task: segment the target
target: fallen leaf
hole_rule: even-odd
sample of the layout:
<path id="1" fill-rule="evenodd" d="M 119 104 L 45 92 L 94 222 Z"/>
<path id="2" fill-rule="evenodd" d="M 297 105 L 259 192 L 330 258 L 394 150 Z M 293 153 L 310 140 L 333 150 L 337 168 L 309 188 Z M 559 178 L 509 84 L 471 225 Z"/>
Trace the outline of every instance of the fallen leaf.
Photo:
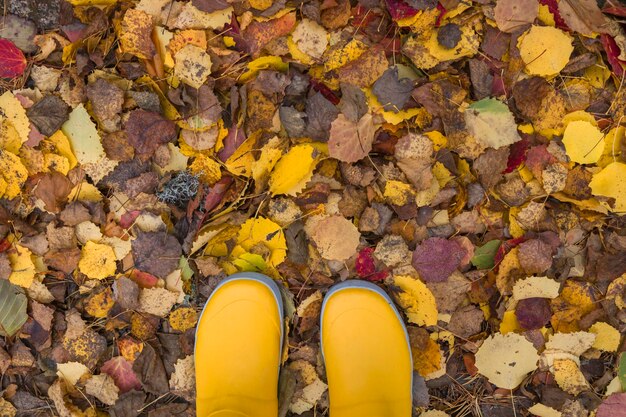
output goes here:
<path id="1" fill-rule="evenodd" d="M 322 257 L 331 260 L 344 261 L 356 254 L 357 248 L 359 244 L 360 234 L 355 225 L 347 219 L 340 216 L 331 216 L 315 221 L 311 226 L 308 222 L 305 229 L 315 244 Z"/>
<path id="2" fill-rule="evenodd" d="M 142 289 L 139 296 L 139 304 L 137 310 L 144 313 L 152 314 L 159 317 L 164 317 L 168 315 L 172 308 L 176 303 L 178 299 L 178 294 L 163 288 L 156 288 L 150 288 Z"/>
<path id="3" fill-rule="evenodd" d="M 23 53 L 14 43 L 7 39 L 0 39 L 0 78 L 13 78 L 23 75 L 27 62 Z"/>
<path id="4" fill-rule="evenodd" d="M 372 144 L 376 129 L 371 114 L 367 113 L 356 123 L 351 121 L 341 114 L 332 122 L 330 132 L 328 147 L 330 156 L 341 161 L 351 163 L 359 161 L 368 155 L 372 148 Z"/>
<path id="5" fill-rule="evenodd" d="M 500 240 L 494 239 L 477 248 L 474 252 L 474 255 L 471 260 L 471 263 L 479 269 L 489 269 L 494 267 L 495 263 L 495 256 L 502 242 Z"/>
<path id="6" fill-rule="evenodd" d="M 393 282 L 401 291 L 397 296 L 397 300 L 407 315 L 410 322 L 422 326 L 433 326 L 437 324 L 437 308 L 435 298 L 425 284 L 419 280 L 406 275 L 398 275 L 393 277 Z"/>
<path id="7" fill-rule="evenodd" d="M 151 157 L 160 145 L 165 144 L 173 140 L 177 134 L 176 126 L 173 122 L 164 118 L 161 114 L 155 112 L 138 109 L 131 112 L 128 120 L 125 125 L 128 143 L 134 147 L 136 154 L 139 154 L 144 161 Z"/>
<path id="8" fill-rule="evenodd" d="M 614 204 L 607 204 L 610 211 L 622 212 L 626 211 L 626 164 L 619 162 L 612 162 L 601 171 L 595 174 L 589 184 L 594 195 L 606 197 L 616 200 Z"/>
<path id="9" fill-rule="evenodd" d="M 69 141 L 71 145 L 71 149 L 77 160 L 81 164 L 97 163 L 105 156 L 104 149 L 102 146 L 100 136 L 94 123 L 91 119 L 84 106 L 80 104 L 70 112 L 69 119 L 62 125 L 62 131 Z"/>
<path id="10" fill-rule="evenodd" d="M 11 337 L 17 333 L 27 320 L 27 298 L 17 287 L 5 279 L 0 279 L 0 335 Z"/>
<path id="11" fill-rule="evenodd" d="M 194 308 L 187 307 L 183 307 L 177 309 L 170 313 L 169 317 L 169 321 L 170 325 L 173 329 L 177 331 L 184 332 L 189 329 L 194 328 L 198 320 L 198 316 Z"/>
<path id="12" fill-rule="evenodd" d="M 558 74 L 565 66 L 568 62 L 571 54 L 573 51 L 572 38 L 564 32 L 556 28 L 547 26 L 533 26 L 518 39 L 518 46 L 521 57 L 525 64 L 525 68 L 528 73 L 532 75 L 538 75 L 544 77 L 551 77 Z"/>
<path id="13" fill-rule="evenodd" d="M 521 140 L 513 115 L 505 104 L 495 99 L 488 98 L 472 103 L 464 113 L 467 126 L 470 132 L 484 147 L 488 147 L 496 149 L 510 145 Z"/>
<path id="14" fill-rule="evenodd" d="M 101 374 L 99 375 L 93 375 L 85 384 L 85 392 L 89 395 L 95 396 L 99 401 L 107 405 L 112 405 L 117 402 L 119 395 L 119 388 L 115 385 L 115 381 L 108 374 Z"/>
<path id="15" fill-rule="evenodd" d="M 153 29 L 153 21 L 152 16 L 141 10 L 131 8 L 126 11 L 122 20 L 119 33 L 119 37 L 122 49 L 125 53 L 129 53 L 143 59 L 152 59 L 156 53 L 156 48 L 152 40 L 151 36 Z"/>
<path id="16" fill-rule="evenodd" d="M 57 363 L 57 375 L 65 381 L 71 385 L 75 385 L 83 375 L 89 373 L 89 369 L 84 365 L 78 362 L 69 362 L 65 363 Z"/>
<path id="17" fill-rule="evenodd" d="M 287 246 L 282 228 L 277 224 L 270 220 L 262 217 L 247 220 L 241 227 L 237 236 L 237 242 L 244 250 L 249 251 L 260 245 L 264 246 L 269 253 L 266 257 L 268 264 L 275 267 L 285 259 Z"/>
<path id="18" fill-rule="evenodd" d="M 372 85 L 372 93 L 375 95 L 379 102 L 383 104 L 385 110 L 390 111 L 397 112 L 403 109 L 410 98 L 413 90 L 413 82 L 407 78 L 399 79 L 398 67 L 394 66 L 387 69 L 379 79 Z"/>
<path id="19" fill-rule="evenodd" d="M 545 276 L 543 277 L 530 277 L 516 281 L 513 287 L 513 298 L 517 300 L 521 300 L 529 298 L 535 298 L 535 297 L 552 299 L 558 297 L 561 284 L 558 282 Z"/>
<path id="20" fill-rule="evenodd" d="M 159 278 L 164 278 L 177 268 L 179 259 L 181 255 L 181 248 L 180 244 L 175 237 L 164 232 L 143 232 L 138 234 L 137 238 L 132 241 L 132 251 L 136 267 L 140 270 L 147 272 Z"/>
<path id="21" fill-rule="evenodd" d="M 502 0 L 497 2 L 494 10 L 496 23 L 501 31 L 510 33 L 518 30 L 529 24 L 532 24 L 535 20 L 538 14 L 539 8 L 539 2 L 536 0 Z"/>
<path id="22" fill-rule="evenodd" d="M 475 363 L 480 373 L 488 378 L 490 382 L 501 388 L 510 389 L 514 389 L 518 387 L 528 374 L 536 369 L 539 356 L 536 349 L 533 344 L 520 335 L 513 333 L 508 333 L 504 335 L 497 333 L 488 337 L 483 343 L 475 355 L 476 359 Z"/>
<path id="23" fill-rule="evenodd" d="M 134 372 L 131 364 L 121 356 L 115 356 L 104 363 L 100 368 L 101 372 L 111 377 L 119 389 L 119 392 L 123 394 L 134 389 L 139 390 L 141 389 L 141 383 Z"/>
<path id="24" fill-rule="evenodd" d="M 294 196 L 300 192 L 311 178 L 318 161 L 319 151 L 309 144 L 302 144 L 293 147 L 279 159 L 271 174 L 269 182 L 269 189 L 272 195 L 285 194 Z"/>
<path id="25" fill-rule="evenodd" d="M 187 44 L 176 53 L 174 57 L 175 61 L 175 66 L 174 70 L 176 75 L 184 82 L 194 88 L 200 88 L 207 80 L 211 73 L 211 68 L 212 64 L 211 57 L 207 54 L 205 50 L 197 46 L 191 44 Z"/>
<path id="26" fill-rule="evenodd" d="M 116 269 L 115 254 L 113 250 L 109 245 L 96 243 L 89 240 L 82 249 L 81 254 L 81 258 L 78 264 L 79 270 L 90 278 L 102 280 L 115 274 Z"/>
<path id="27" fill-rule="evenodd" d="M 419 273 L 421 278 L 427 282 L 441 282 L 447 280 L 450 275 L 460 266 L 462 260 L 466 254 L 466 250 L 456 241 L 433 237 L 425 240 L 419 245 L 418 245 L 413 253 L 412 264 Z"/>
<path id="28" fill-rule="evenodd" d="M 593 348 L 603 351 L 610 352 L 617 352 L 621 339 L 621 335 L 619 331 L 608 323 L 602 322 L 596 322 L 589 328 L 589 332 L 596 335 L 593 345 Z"/>
<path id="29" fill-rule="evenodd" d="M 602 155 L 605 146 L 604 141 L 604 135 L 597 127 L 586 121 L 571 121 L 567 126 L 563 135 L 563 141 L 567 154 L 571 161 L 583 164 L 591 164 L 597 162 Z"/>

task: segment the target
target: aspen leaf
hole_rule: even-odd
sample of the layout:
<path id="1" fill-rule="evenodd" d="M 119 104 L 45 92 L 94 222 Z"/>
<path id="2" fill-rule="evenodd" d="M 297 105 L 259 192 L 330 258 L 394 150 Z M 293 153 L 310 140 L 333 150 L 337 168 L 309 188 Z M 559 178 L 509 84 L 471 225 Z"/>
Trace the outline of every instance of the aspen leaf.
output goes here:
<path id="1" fill-rule="evenodd" d="M 29 288 L 33 281 L 35 276 L 36 270 L 35 266 L 31 257 L 32 253 L 29 249 L 18 244 L 14 244 L 14 251 L 9 252 L 8 256 L 12 269 L 12 271 L 9 277 L 9 281 L 14 284 L 25 288 Z"/>
<path id="2" fill-rule="evenodd" d="M 116 270 L 115 253 L 111 246 L 88 241 L 83 248 L 81 254 L 81 258 L 78 264 L 79 270 L 90 278 L 99 279 L 103 279 L 108 277 L 114 275 Z"/>
<path id="3" fill-rule="evenodd" d="M 27 62 L 23 53 L 14 43 L 7 39 L 0 39 L 0 78 L 14 78 L 22 75 L 26 67 Z"/>
<path id="4" fill-rule="evenodd" d="M 397 296 L 397 301 L 405 312 L 410 322 L 422 326 L 432 326 L 437 324 L 437 308 L 435 298 L 426 285 L 421 281 L 412 277 L 403 275 L 398 275 L 393 278 L 394 285 L 400 288 L 401 292 Z"/>
<path id="5" fill-rule="evenodd" d="M 341 114 L 332 122 L 328 144 L 329 152 L 330 156 L 341 161 L 353 163 L 358 161 L 368 155 L 372 148 L 372 144 L 376 129 L 371 114 L 367 113 L 356 123 L 351 121 Z"/>
<path id="6" fill-rule="evenodd" d="M 487 377 L 490 382 L 501 388 L 510 389 L 516 389 L 528 374 L 537 368 L 537 363 L 539 356 L 536 349 L 531 342 L 527 340 L 522 336 L 515 333 L 508 333 L 504 335 L 497 333 L 487 338 L 481 346 L 475 356 L 476 360 L 475 364 L 481 374 Z"/>
<path id="7" fill-rule="evenodd" d="M 488 98 L 472 103 L 464 113 L 467 126 L 471 134 L 484 146 L 496 149 L 513 144 L 521 139 L 518 133 L 514 117 L 505 104 L 495 99 Z"/>
<path id="8" fill-rule="evenodd" d="M 309 144 L 295 145 L 284 155 L 280 158 L 271 174 L 269 184 L 269 188 L 272 195 L 284 194 L 294 196 L 302 190 L 311 178 L 318 161 L 319 152 L 316 148 Z"/>
<path id="9" fill-rule="evenodd" d="M 349 220 L 343 217 L 334 215 L 307 224 L 305 229 L 315 243 L 320 254 L 324 259 L 344 261 L 355 255 L 359 244 L 360 234 L 355 225 Z"/>
<path id="10" fill-rule="evenodd" d="M 30 123 L 25 110 L 21 103 L 10 91 L 5 91 L 0 97 L 0 121 L 4 118 L 10 122 L 17 132 L 22 143 L 27 142 L 30 131 Z"/>
<path id="11" fill-rule="evenodd" d="M 533 277 L 535 276 L 516 281 L 513 287 L 513 298 L 517 300 L 521 300 L 529 298 L 548 298 L 552 299 L 558 297 L 561 284 L 554 280 L 547 277 Z"/>
<path id="12" fill-rule="evenodd" d="M 604 139 L 604 135 L 597 127 L 586 121 L 572 121 L 567 126 L 563 135 L 563 143 L 565 146 L 566 152 L 571 161 L 583 164 L 589 164 L 596 163 L 602 155 L 605 146 Z"/>
<path id="13" fill-rule="evenodd" d="M 69 118 L 63 125 L 61 129 L 63 133 L 69 141 L 77 161 L 83 164 L 96 163 L 100 161 L 105 155 L 99 134 L 95 125 L 83 105 L 81 103 L 70 113 Z"/>
<path id="14" fill-rule="evenodd" d="M 570 56 L 574 49 L 572 43 L 572 39 L 569 35 L 557 28 L 546 26 L 533 26 L 518 39 L 518 46 L 521 57 L 525 64 L 525 69 L 529 74 L 546 77 L 550 77 L 559 73 L 569 61 Z"/>
<path id="15" fill-rule="evenodd" d="M 93 375 L 85 384 L 86 394 L 95 396 L 98 400 L 107 405 L 114 405 L 118 398 L 119 394 L 119 389 L 115 384 L 114 380 L 108 374 L 102 374 L 98 375 Z"/>
<path id="16" fill-rule="evenodd" d="M 555 359 L 553 366 L 553 371 L 555 380 L 560 388 L 566 392 L 573 395 L 577 395 L 589 388 L 588 384 L 583 374 L 574 360 L 570 359 Z"/>
<path id="17" fill-rule="evenodd" d="M 12 284 L 5 279 L 0 279 L 0 335 L 11 337 L 19 330 L 28 319 L 27 310 L 27 306 L 28 302 L 26 296 L 20 291 L 18 287 Z"/>
<path id="18" fill-rule="evenodd" d="M 122 49 L 125 53 L 129 53 L 143 59 L 151 59 L 156 53 L 156 49 L 151 37 L 153 26 L 153 17 L 141 10 L 133 9 L 128 9 L 124 15 L 121 25 L 119 36 Z"/>
<path id="19" fill-rule="evenodd" d="M 501 0 L 496 3 L 496 7 L 494 9 L 495 19 L 499 29 L 504 32 L 513 32 L 521 28 L 525 25 L 533 23 L 539 12 L 539 4 L 537 0 Z"/>
<path id="20" fill-rule="evenodd" d="M 592 347 L 596 349 L 608 352 L 615 352 L 619 347 L 621 339 L 621 335 L 619 331 L 607 323 L 603 322 L 596 322 L 589 328 L 589 332 L 595 334 L 596 336 Z"/>
<path id="21" fill-rule="evenodd" d="M 89 373 L 89 369 L 84 364 L 77 362 L 69 362 L 65 363 L 57 363 L 57 375 L 62 378 L 71 385 L 75 385 L 83 375 Z"/>
<path id="22" fill-rule="evenodd" d="M 612 162 L 601 171 L 594 175 L 589 185 L 594 195 L 599 196 L 607 197 L 615 199 L 615 205 L 608 205 L 609 210 L 617 212 L 622 212 L 626 211 L 626 164 L 621 162 Z"/>
<path id="23" fill-rule="evenodd" d="M 260 244 L 266 247 L 269 252 L 267 260 L 268 264 L 272 266 L 277 266 L 285 259 L 287 246 L 282 229 L 279 225 L 268 219 L 261 217 L 247 220 L 241 227 L 237 236 L 237 243 L 243 248 L 248 251 Z"/>
<path id="24" fill-rule="evenodd" d="M 321 58 L 328 44 L 328 34 L 324 28 L 316 22 L 312 20 L 304 18 L 299 23 L 292 34 L 292 40 L 300 51 L 314 59 L 318 59 Z"/>
<path id="25" fill-rule="evenodd" d="M 179 297 L 177 293 L 164 288 L 156 288 L 145 288 L 141 290 L 139 298 L 139 304 L 138 311 L 145 313 L 152 314 L 159 317 L 165 317 L 176 303 Z"/>
<path id="26" fill-rule="evenodd" d="M 11 200 L 19 195 L 22 187 L 28 178 L 28 171 L 21 161 L 19 157 L 10 152 L 0 149 L 0 197 L 5 197 Z"/>
<path id="27" fill-rule="evenodd" d="M 170 326 L 175 330 L 183 332 L 194 327 L 198 320 L 198 316 L 194 308 L 187 307 L 183 307 L 177 309 L 170 313 L 169 320 Z"/>
<path id="28" fill-rule="evenodd" d="M 207 80 L 211 73 L 212 62 L 210 57 L 205 50 L 195 45 L 187 44 L 174 55 L 175 63 L 174 72 L 184 82 L 194 88 L 200 88 Z"/>

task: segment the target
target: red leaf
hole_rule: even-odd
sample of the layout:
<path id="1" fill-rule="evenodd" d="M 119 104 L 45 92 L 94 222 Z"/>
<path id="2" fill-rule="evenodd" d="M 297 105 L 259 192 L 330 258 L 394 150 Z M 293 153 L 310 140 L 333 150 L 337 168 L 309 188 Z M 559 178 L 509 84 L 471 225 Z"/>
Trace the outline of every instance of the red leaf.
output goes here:
<path id="1" fill-rule="evenodd" d="M 519 238 L 510 239 L 503 242 L 498 249 L 494 258 L 494 262 L 497 266 L 501 262 L 505 255 L 512 249 L 517 246 L 521 243 L 527 240 L 524 236 Z"/>
<path id="2" fill-rule="evenodd" d="M 607 57 L 612 69 L 616 76 L 621 77 L 626 73 L 624 66 L 626 62 L 619 60 L 618 57 L 621 52 L 619 47 L 613 38 L 606 34 L 602 34 L 601 37 L 602 44 L 607 54 Z"/>
<path id="3" fill-rule="evenodd" d="M 233 181 L 233 177 L 226 176 L 216 183 L 209 191 L 204 201 L 204 208 L 206 212 L 209 212 L 215 208 L 222 200 L 226 192 L 229 188 Z"/>
<path id="4" fill-rule="evenodd" d="M 436 237 L 425 239 L 420 245 L 418 245 L 413 253 L 412 262 L 413 267 L 419 272 L 421 278 L 426 282 L 444 282 L 461 264 L 463 259 L 467 253 L 466 249 L 461 246 L 457 241 Z"/>
<path id="5" fill-rule="evenodd" d="M 615 393 L 606 398 L 600 406 L 598 407 L 596 417 L 626 417 L 626 393 Z"/>
<path id="6" fill-rule="evenodd" d="M 386 278 L 388 274 L 388 272 L 384 270 L 382 271 L 377 271 L 376 268 L 375 261 L 372 255 L 374 251 L 374 248 L 368 247 L 361 250 L 357 256 L 355 264 L 355 269 L 359 277 L 365 279 L 369 281 L 380 281 Z"/>
<path id="7" fill-rule="evenodd" d="M 150 273 L 141 271 L 136 269 L 134 269 L 130 272 L 129 276 L 139 287 L 144 288 L 152 288 L 156 286 L 158 282 L 158 278 Z"/>
<path id="8" fill-rule="evenodd" d="M 619 7 L 606 7 L 602 9 L 602 12 L 605 13 L 621 17 L 626 17 L 626 7 L 621 7 L 617 6 Z"/>
<path id="9" fill-rule="evenodd" d="M 22 75 L 26 66 L 26 59 L 22 51 L 18 48 L 10 41 L 6 39 L 0 39 L 0 78 L 14 78 Z"/>
<path id="10" fill-rule="evenodd" d="M 101 368 L 101 372 L 108 374 L 114 381 L 116 385 L 120 390 L 121 393 L 125 393 L 133 389 L 141 390 L 141 383 L 137 376 L 133 371 L 131 363 L 121 356 L 117 356 L 104 363 Z"/>
<path id="11" fill-rule="evenodd" d="M 141 211 L 139 210 L 132 210 L 134 211 L 129 211 L 125 213 L 122 215 L 119 223 L 122 228 L 127 229 L 131 227 L 136 219 L 141 213 Z"/>
<path id="12" fill-rule="evenodd" d="M 411 17 L 417 14 L 419 10 L 412 7 L 407 4 L 401 0 L 385 0 L 386 5 L 389 12 L 393 20 L 395 21 Z"/>
<path id="13" fill-rule="evenodd" d="M 435 23 L 435 27 L 440 27 L 441 20 L 442 20 L 444 16 L 447 12 L 447 9 L 439 2 L 436 7 L 440 12 L 439 16 L 437 18 Z"/>
<path id="14" fill-rule="evenodd" d="M 523 137 L 521 141 L 516 142 L 510 147 L 510 151 L 507 163 L 507 167 L 503 173 L 508 173 L 512 172 L 520 166 L 526 159 L 526 153 L 529 147 L 529 141 L 527 137 Z"/>

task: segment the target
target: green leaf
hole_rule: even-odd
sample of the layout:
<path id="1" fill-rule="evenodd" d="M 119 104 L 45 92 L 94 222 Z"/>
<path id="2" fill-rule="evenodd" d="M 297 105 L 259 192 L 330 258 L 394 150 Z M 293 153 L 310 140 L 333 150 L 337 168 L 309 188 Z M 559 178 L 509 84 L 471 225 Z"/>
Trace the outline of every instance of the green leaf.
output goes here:
<path id="1" fill-rule="evenodd" d="M 626 391 L 626 354 L 622 353 L 620 359 L 619 367 L 618 372 L 618 377 L 622 387 L 622 391 Z"/>
<path id="2" fill-rule="evenodd" d="M 496 253 L 500 246 L 501 241 L 496 239 L 497 240 L 492 240 L 486 243 L 482 246 L 475 250 L 474 255 L 470 262 L 479 269 L 489 269 L 495 266 L 494 260 Z"/>
<path id="3" fill-rule="evenodd" d="M 183 280 L 184 281 L 188 281 L 192 278 L 193 274 L 193 271 L 190 266 L 188 260 L 185 256 L 181 256 L 180 260 L 179 261 L 179 269 L 181 269 L 181 276 Z"/>
<path id="4" fill-rule="evenodd" d="M 18 287 L 10 283 L 8 280 L 0 279 L 0 335 L 7 336 L 12 336 L 18 332 L 27 319 L 27 298 Z"/>

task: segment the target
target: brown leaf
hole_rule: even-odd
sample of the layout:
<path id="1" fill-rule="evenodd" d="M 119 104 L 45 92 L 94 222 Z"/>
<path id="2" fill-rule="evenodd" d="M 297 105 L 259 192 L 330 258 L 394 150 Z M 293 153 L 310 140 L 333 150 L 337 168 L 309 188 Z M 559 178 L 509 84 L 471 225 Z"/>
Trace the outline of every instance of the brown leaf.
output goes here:
<path id="1" fill-rule="evenodd" d="M 248 53 L 256 57 L 263 47 L 275 39 L 288 34 L 293 30 L 296 22 L 296 15 L 294 11 L 279 18 L 266 21 L 254 21 L 244 30 L 243 37 L 247 44 L 246 48 Z"/>
<path id="2" fill-rule="evenodd" d="M 31 107 L 27 112 L 29 119 L 43 135 L 50 136 L 60 129 L 64 122 L 68 120 L 70 107 L 60 98 L 55 95 L 48 95 Z"/>
<path id="3" fill-rule="evenodd" d="M 54 213 L 58 213 L 67 200 L 73 186 L 67 177 L 57 172 L 51 172 L 53 173 L 44 174 L 34 178 L 33 180 L 37 182 L 33 194 L 43 201 L 46 209 L 47 210 Z"/>
<path id="4" fill-rule="evenodd" d="M 420 274 L 420 278 L 427 282 L 439 282 L 446 281 L 451 274 L 461 265 L 461 261 L 466 256 L 466 251 L 458 242 L 436 237 L 424 240 L 413 252 L 412 263 L 415 268 Z"/>
<path id="5" fill-rule="evenodd" d="M 337 71 L 337 75 L 340 80 L 345 83 L 354 85 L 363 88 L 371 86 L 375 81 L 381 77 L 388 67 L 388 62 L 384 51 L 380 48 L 372 48 L 364 53 L 358 58 L 341 67 Z"/>
<path id="6" fill-rule="evenodd" d="M 531 239 L 520 244 L 518 256 L 520 264 L 524 271 L 530 275 L 537 273 L 538 274 L 543 273 L 552 266 L 552 247 L 546 243 L 538 239 Z"/>
<path id="7" fill-rule="evenodd" d="M 372 144 L 376 129 L 371 114 L 367 113 L 356 123 L 348 120 L 342 113 L 331 123 L 330 136 L 328 143 L 329 151 L 330 156 L 341 161 L 351 163 L 359 161 L 368 155 L 372 148 Z"/>
<path id="8" fill-rule="evenodd" d="M 159 145 L 167 143 L 176 138 L 177 132 L 176 125 L 171 121 L 164 118 L 161 114 L 140 109 L 131 112 L 128 120 L 125 125 L 128 141 L 135 149 L 140 158 L 145 161 L 153 155 Z"/>
<path id="9" fill-rule="evenodd" d="M 130 8 L 125 13 L 121 23 L 119 36 L 122 49 L 124 52 L 132 54 L 143 59 L 152 59 L 156 52 L 156 48 L 151 38 L 153 26 L 152 16 L 141 10 Z"/>
<path id="10" fill-rule="evenodd" d="M 139 374 L 141 378 L 143 388 L 146 392 L 157 395 L 166 394 L 169 390 L 169 383 L 161 357 L 149 343 L 145 343 L 141 353 L 132 366 L 132 370 Z"/>
<path id="11" fill-rule="evenodd" d="M 119 87 L 101 78 L 86 87 L 86 93 L 92 105 L 92 110 L 94 115 L 99 121 L 103 121 L 112 119 L 122 111 L 122 105 L 124 101 L 124 93 Z"/>
<path id="12" fill-rule="evenodd" d="M 163 279 L 177 268 L 182 251 L 180 243 L 171 235 L 164 232 L 150 232 L 148 233 L 140 233 L 135 240 L 132 241 L 132 251 L 135 262 L 135 266 L 141 270 L 148 272 Z"/>

